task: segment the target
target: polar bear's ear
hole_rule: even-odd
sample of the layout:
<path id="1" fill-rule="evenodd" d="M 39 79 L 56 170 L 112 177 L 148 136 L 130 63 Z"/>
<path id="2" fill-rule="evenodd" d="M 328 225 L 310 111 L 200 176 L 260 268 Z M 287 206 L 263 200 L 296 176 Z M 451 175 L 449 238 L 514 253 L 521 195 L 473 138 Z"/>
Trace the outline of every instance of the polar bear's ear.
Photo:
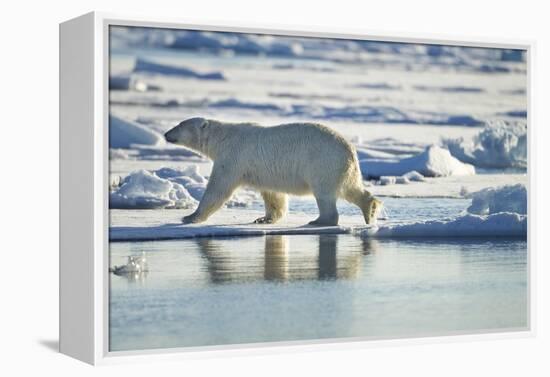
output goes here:
<path id="1" fill-rule="evenodd" d="M 201 129 L 205 129 L 208 126 L 209 122 L 209 121 L 205 119 L 201 125 L 200 127 Z"/>

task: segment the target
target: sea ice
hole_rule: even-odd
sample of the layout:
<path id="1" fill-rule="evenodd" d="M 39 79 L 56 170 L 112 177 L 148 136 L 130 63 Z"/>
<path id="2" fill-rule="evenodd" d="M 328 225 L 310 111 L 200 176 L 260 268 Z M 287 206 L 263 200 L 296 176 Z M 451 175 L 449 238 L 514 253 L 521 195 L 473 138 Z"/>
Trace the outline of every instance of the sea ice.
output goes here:
<path id="1" fill-rule="evenodd" d="M 111 28 L 111 46 L 118 49 L 130 46 L 145 46 L 206 52 L 228 56 L 236 54 L 244 55 L 287 57 L 301 57 L 310 60 L 326 61 L 340 63 L 369 63 L 372 67 L 384 68 L 389 67 L 421 71 L 441 69 L 453 69 L 459 71 L 491 73 L 524 72 L 525 52 L 520 50 L 513 50 L 403 43 L 390 43 L 375 41 L 345 41 L 345 43 L 327 43 L 327 39 L 291 37 L 236 33 L 220 33 L 204 31 L 190 31 L 161 29 L 130 29 L 126 27 Z"/>
<path id="2" fill-rule="evenodd" d="M 484 189 L 469 195 L 472 197 L 472 203 L 467 209 L 467 213 L 452 219 L 427 221 L 411 223 L 384 225 L 377 228 L 357 231 L 362 235 L 380 237 L 467 237 L 474 236 L 478 237 L 501 236 L 525 237 L 527 233 L 527 190 L 523 184 L 518 184 Z"/>
<path id="3" fill-rule="evenodd" d="M 404 224 L 382 225 L 377 228 L 359 229 L 354 232 L 361 236 L 370 237 L 492 237 L 496 236 L 519 237 L 525 237 L 527 233 L 527 216 L 516 213 L 503 212 L 493 214 L 484 216 L 469 214 L 465 214 L 453 219 L 443 220 L 435 220 Z"/>

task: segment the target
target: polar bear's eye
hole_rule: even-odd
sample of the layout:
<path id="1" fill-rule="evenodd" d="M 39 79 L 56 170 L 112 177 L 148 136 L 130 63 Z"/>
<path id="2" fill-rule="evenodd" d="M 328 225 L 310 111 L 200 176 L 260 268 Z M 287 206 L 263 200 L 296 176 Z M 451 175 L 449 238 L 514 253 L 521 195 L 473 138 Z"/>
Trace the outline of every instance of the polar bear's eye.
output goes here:
<path id="1" fill-rule="evenodd" d="M 208 121 L 204 121 L 201 126 L 201 129 L 205 129 L 207 127 L 208 123 Z"/>

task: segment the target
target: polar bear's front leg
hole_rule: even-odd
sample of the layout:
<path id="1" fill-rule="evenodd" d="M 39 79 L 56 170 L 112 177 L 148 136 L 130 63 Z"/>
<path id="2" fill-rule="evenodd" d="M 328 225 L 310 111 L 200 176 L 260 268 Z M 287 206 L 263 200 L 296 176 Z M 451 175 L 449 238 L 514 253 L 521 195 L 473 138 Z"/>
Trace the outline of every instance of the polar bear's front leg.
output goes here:
<path id="1" fill-rule="evenodd" d="M 215 165 L 203 196 L 196 211 L 192 214 L 183 218 L 182 220 L 184 224 L 193 223 L 199 223 L 207 220 L 209 216 L 221 207 L 231 196 L 238 185 L 238 181 L 237 177 L 227 170 L 223 171 Z"/>
<path id="2" fill-rule="evenodd" d="M 280 219 L 285 216 L 288 208 L 287 195 L 283 193 L 272 192 L 268 191 L 262 191 L 261 194 L 264 200 L 266 215 L 255 220 L 254 223 L 268 224 L 277 222 Z"/>
<path id="3" fill-rule="evenodd" d="M 336 196 L 331 194 L 325 194 L 315 193 L 315 198 L 318 206 L 319 212 L 319 216 L 316 220 L 309 222 L 310 225 L 325 226 L 333 226 L 338 225 L 339 217 L 336 204 Z"/>

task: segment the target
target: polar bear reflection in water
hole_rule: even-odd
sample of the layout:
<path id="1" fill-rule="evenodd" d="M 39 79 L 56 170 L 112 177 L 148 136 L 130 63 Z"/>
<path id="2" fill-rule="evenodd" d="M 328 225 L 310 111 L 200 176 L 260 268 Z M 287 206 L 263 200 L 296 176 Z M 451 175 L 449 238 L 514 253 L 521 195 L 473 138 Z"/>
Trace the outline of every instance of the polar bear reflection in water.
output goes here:
<path id="1" fill-rule="evenodd" d="M 220 240 L 205 238 L 196 240 L 201 255 L 206 261 L 210 282 L 215 283 L 250 282 L 260 280 L 273 281 L 322 280 L 345 279 L 353 279 L 359 276 L 362 256 L 375 252 L 376 240 L 362 240 L 362 250 L 345 250 L 337 248 L 338 240 L 338 235 L 318 235 L 318 253 L 313 253 L 309 245 L 301 247 L 292 247 L 291 243 L 294 238 L 284 235 L 270 235 L 265 237 L 265 244 L 263 257 L 247 253 L 239 253 L 227 249 L 227 244 Z"/>
<path id="2" fill-rule="evenodd" d="M 147 281 L 150 287 L 164 284 L 170 282 L 170 286 L 179 281 L 183 284 L 188 284 L 192 281 L 214 284 L 249 283 L 261 281 L 274 282 L 285 282 L 307 280 L 321 280 L 354 279 L 360 275 L 364 257 L 369 254 L 375 254 L 378 241 L 370 239 L 360 239 L 352 238 L 353 242 L 349 242 L 349 238 L 336 235 L 323 234 L 312 236 L 269 235 L 262 237 L 231 238 L 200 238 L 189 240 L 169 241 L 170 247 L 163 242 L 155 242 L 148 245 L 131 243 L 125 245 L 123 253 L 146 253 L 149 266 L 148 270 L 139 273 L 117 274 L 117 278 L 124 278 L 130 283 L 143 283 Z M 121 254 L 113 258 L 113 264 L 124 261 L 127 257 Z M 166 263 L 166 257 L 171 261 Z"/>

